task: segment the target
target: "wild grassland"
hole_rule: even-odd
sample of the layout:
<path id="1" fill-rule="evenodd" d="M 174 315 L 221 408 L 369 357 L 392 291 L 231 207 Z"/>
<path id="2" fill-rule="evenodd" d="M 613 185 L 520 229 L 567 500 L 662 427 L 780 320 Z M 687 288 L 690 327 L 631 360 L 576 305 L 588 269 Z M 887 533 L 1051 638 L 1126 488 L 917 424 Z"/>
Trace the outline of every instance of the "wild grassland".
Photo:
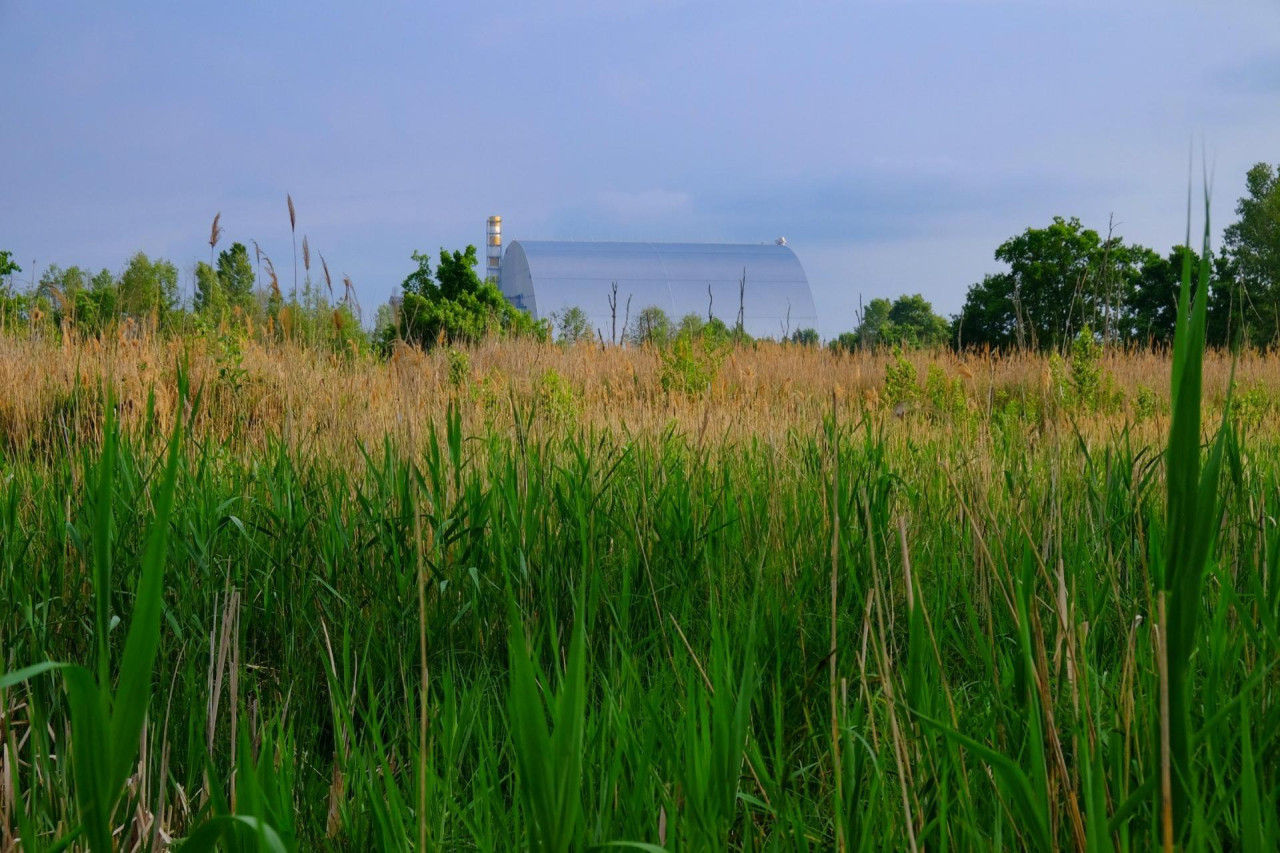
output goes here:
<path id="1" fill-rule="evenodd" d="M 1088 372 L 1038 358 L 854 355 L 768 345 L 728 352 L 701 393 L 664 392 L 662 355 L 648 350 L 499 343 L 457 353 L 401 351 L 388 364 L 226 339 L 61 342 L 0 338 L 0 671 L 56 661 L 84 664 L 78 683 L 53 671 L 5 676 L 1 693 L 0 849 L 48 849 L 70 834 L 73 848 L 157 849 L 194 833 L 188 849 L 580 849 L 608 844 L 637 849 L 1155 849 L 1172 833 L 1185 849 L 1272 850 L 1280 843 L 1280 576 L 1279 358 L 1247 355 L 1236 368 L 1238 440 L 1223 443 L 1221 500 L 1186 502 L 1202 466 L 1167 477 L 1163 454 L 1172 427 L 1181 435 L 1183 467 L 1205 433 L 1172 419 L 1169 355 L 1115 352 L 1100 357 L 1102 392 L 1083 394 Z M 1215 424 L 1229 384 L 1230 358 L 1212 353 L 1204 360 L 1205 424 Z M 1190 561 L 1197 546 L 1170 550 L 1190 516 L 1217 535 L 1201 577 Z M 1180 638 L 1169 637 L 1170 606 L 1184 613 Z"/>

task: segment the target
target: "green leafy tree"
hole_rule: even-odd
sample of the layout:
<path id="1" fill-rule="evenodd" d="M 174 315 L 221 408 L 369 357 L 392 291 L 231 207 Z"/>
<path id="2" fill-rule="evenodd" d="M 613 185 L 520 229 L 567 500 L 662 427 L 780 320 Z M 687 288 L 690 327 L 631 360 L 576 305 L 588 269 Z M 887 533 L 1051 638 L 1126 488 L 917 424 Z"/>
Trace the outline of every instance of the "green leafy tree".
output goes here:
<path id="1" fill-rule="evenodd" d="M 860 347 L 859 338 L 857 332 L 843 332 L 834 339 L 829 342 L 828 347 L 832 352 L 853 352 Z"/>
<path id="2" fill-rule="evenodd" d="M 1052 224 L 1045 228 L 1030 228 L 997 247 L 994 258 L 1009 265 L 1013 289 L 1009 297 L 1014 313 L 1013 324 L 1020 333 L 1020 343 L 1033 347 L 1056 349 L 1072 338 L 1073 312 L 1077 329 L 1087 309 L 1082 304 L 1089 289 L 1089 280 L 1102 250 L 1102 240 L 1097 231 L 1084 228 L 1077 218 L 1054 217 Z"/>
<path id="3" fill-rule="evenodd" d="M 123 313 L 138 319 L 154 316 L 162 323 L 177 302 L 178 270 L 171 262 L 161 259 L 151 261 L 144 252 L 137 252 L 129 261 L 120 279 L 119 290 L 120 307 Z"/>
<path id="4" fill-rule="evenodd" d="M 439 298 L 440 292 L 431 270 L 429 255 L 415 251 L 411 255 L 411 259 L 419 266 L 407 276 L 401 285 L 404 294 L 414 294 L 430 300 Z"/>
<path id="5" fill-rule="evenodd" d="M 1142 265 L 1136 286 L 1127 294 L 1127 323 L 1126 336 L 1140 343 L 1172 344 L 1177 318 L 1177 303 L 1184 261 L 1189 259 L 1192 272 L 1192 285 L 1199 292 L 1199 274 L 1200 260 L 1196 252 L 1183 246 L 1175 246 L 1166 257 L 1151 252 Z"/>
<path id="6" fill-rule="evenodd" d="M 74 326 L 83 332 L 92 333 L 100 332 L 114 321 L 117 311 L 117 295 L 115 277 L 105 269 L 94 275 L 76 265 L 64 269 L 52 264 L 41 277 L 36 293 L 52 306 L 53 320 L 61 327 Z"/>
<path id="7" fill-rule="evenodd" d="M 1280 169 L 1265 163 L 1257 163 L 1246 175 L 1246 195 L 1239 199 L 1236 208 L 1238 219 L 1224 230 L 1224 252 L 1230 257 L 1230 269 L 1234 276 L 1234 293 L 1241 307 L 1242 317 L 1250 328 L 1250 338 L 1254 344 L 1263 345 L 1280 340 Z"/>
<path id="8" fill-rule="evenodd" d="M 221 299 L 228 308 L 239 307 L 246 313 L 252 312 L 255 302 L 254 297 L 255 275 L 246 248 L 243 244 L 236 242 L 219 254 L 217 262 L 217 282 L 221 291 Z"/>
<path id="9" fill-rule="evenodd" d="M 934 313 L 932 306 L 921 294 L 901 295 L 893 304 L 888 313 L 889 331 L 895 343 L 910 344 L 921 346 L 937 346 L 946 343 L 949 336 L 947 320 Z"/>
<path id="10" fill-rule="evenodd" d="M 792 343 L 804 346 L 809 346 L 816 347 L 820 345 L 820 337 L 817 331 L 811 328 L 802 328 L 793 332 L 790 339 Z"/>
<path id="11" fill-rule="evenodd" d="M 1256 345 L 1265 344 L 1266 333 L 1256 334 L 1259 330 L 1249 326 L 1245 312 L 1246 305 L 1234 258 L 1226 253 L 1213 257 L 1209 302 L 1207 306 L 1207 340 L 1210 345 L 1223 347 L 1243 342 L 1250 342 Z M 1193 268 L 1193 281 L 1199 278 L 1199 268 Z"/>
<path id="12" fill-rule="evenodd" d="M 76 296 L 77 304 L 76 313 L 77 321 L 84 330 L 92 332 L 101 332 L 113 325 L 119 316 L 119 300 L 118 283 L 115 276 L 108 269 L 104 268 L 90 278 L 87 290 L 79 290 Z"/>
<path id="13" fill-rule="evenodd" d="M 656 306 L 649 306 L 642 309 L 637 315 L 630 332 L 631 342 L 637 346 L 649 344 L 661 347 L 666 345 L 672 336 L 672 323 L 664 310 Z"/>
<path id="14" fill-rule="evenodd" d="M 891 322 L 889 316 L 892 309 L 892 303 L 886 298 L 873 298 L 863 310 L 861 319 L 855 331 L 859 344 L 868 347 L 873 347 L 886 343 L 885 334 Z"/>
<path id="15" fill-rule="evenodd" d="M 861 321 L 853 334 L 857 346 L 872 348 L 884 346 L 936 346 L 945 344 L 949 336 L 949 326 L 947 321 L 934 313 L 932 306 L 921 294 L 901 295 L 892 302 L 883 298 L 872 299 L 864 309 Z"/>
<path id="16" fill-rule="evenodd" d="M 589 341 L 593 336 L 588 317 L 580 307 L 573 306 L 552 314 L 552 319 L 558 340 L 567 344 L 572 344 L 582 341 Z"/>
<path id="17" fill-rule="evenodd" d="M 219 319 L 226 308 L 226 300 L 220 278 L 216 270 L 207 263 L 199 262 L 195 269 L 195 285 L 194 308 L 196 312 L 215 320 Z"/>
<path id="18" fill-rule="evenodd" d="M 1100 329 L 1104 339 L 1113 340 L 1123 337 L 1132 326 L 1128 313 L 1134 288 L 1140 284 L 1142 268 L 1154 255 L 1142 246 L 1126 245 L 1119 237 L 1102 238 L 1096 230 L 1084 228 L 1077 218 L 1056 217 L 1046 228 L 1031 228 L 999 245 L 993 257 L 1009 266 L 1009 272 L 988 276 L 970 288 L 962 311 L 953 322 L 952 335 L 958 345 L 1018 346 L 1057 351 L 1073 340 L 1080 328 L 1089 323 Z"/>
<path id="19" fill-rule="evenodd" d="M 678 322 L 674 331 L 675 336 L 678 337 L 683 335 L 695 338 L 701 334 L 707 323 L 700 314 L 691 312 L 683 316 Z"/>
<path id="20" fill-rule="evenodd" d="M 952 339 L 958 347 L 987 346 L 995 348 L 1008 348 L 1018 343 L 1018 325 L 1013 295 L 1015 286 L 1012 275 L 1007 273 L 985 275 L 983 280 L 970 286 L 962 311 L 953 319 Z"/>
<path id="21" fill-rule="evenodd" d="M 14 273 L 21 272 L 22 268 L 13 260 L 13 256 L 11 252 L 7 250 L 0 250 L 0 284 L 3 284 L 5 279 L 11 278 Z"/>
<path id="22" fill-rule="evenodd" d="M 481 279 L 474 270 L 478 262 L 475 246 L 468 246 L 464 252 L 441 250 L 436 274 L 432 276 L 426 257 L 416 252 L 411 256 L 419 265 L 405 280 L 400 329 L 404 339 L 425 347 L 431 347 L 442 341 L 448 342 L 477 341 L 491 335 L 531 336 L 545 338 L 547 331 L 545 326 L 535 322 L 528 313 L 517 309 L 506 300 L 496 286 Z"/>
<path id="23" fill-rule="evenodd" d="M 87 285 L 88 278 L 85 272 L 75 265 L 64 270 L 56 264 L 51 264 L 41 276 L 36 289 L 36 296 L 45 299 L 51 307 L 54 322 L 61 327 L 73 321 L 76 315 L 76 294 Z"/>
<path id="24" fill-rule="evenodd" d="M 456 300 L 467 294 L 476 294 L 488 287 L 497 293 L 497 288 L 481 279 L 476 272 L 478 262 L 476 246 L 468 245 L 465 251 L 452 251 L 441 250 L 436 275 L 440 297 L 449 300 Z"/>
<path id="25" fill-rule="evenodd" d="M 0 250 L 0 331 L 15 322 L 24 323 L 27 310 L 25 295 L 16 293 L 12 290 L 12 278 L 15 273 L 21 272 L 22 268 L 13 260 L 12 252 L 5 250 Z"/>

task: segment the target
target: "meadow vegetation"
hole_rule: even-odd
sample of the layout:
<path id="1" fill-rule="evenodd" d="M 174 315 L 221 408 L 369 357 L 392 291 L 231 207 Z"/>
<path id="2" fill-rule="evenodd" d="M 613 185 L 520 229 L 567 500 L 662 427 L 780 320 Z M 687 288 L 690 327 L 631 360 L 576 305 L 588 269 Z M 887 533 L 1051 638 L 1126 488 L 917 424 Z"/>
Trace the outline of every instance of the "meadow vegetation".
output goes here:
<path id="1" fill-rule="evenodd" d="M 443 253 L 434 273 L 423 255 L 398 317 L 365 336 L 350 290 L 335 304 L 312 289 L 310 246 L 302 239 L 303 280 L 285 296 L 267 258 L 270 292 L 254 294 L 247 248 L 213 254 L 221 235 L 215 219 L 196 312 L 163 320 L 174 277 L 162 263 L 135 257 L 129 278 L 5 303 L 0 332 L 0 815 L 0 850 L 621 849 L 652 850 L 1274 850 L 1280 843 L 1280 419 L 1280 356 L 1266 349 L 1202 350 L 1215 320 L 1210 253 L 1181 252 L 1182 277 L 1165 347 L 1128 340 L 1107 303 L 1048 347 L 941 349 L 937 319 L 914 297 L 874 307 L 885 321 L 838 346 L 752 340 L 716 318 L 669 319 L 644 309 L 616 346 L 566 314 L 560 342 L 495 302 L 467 253 Z M 134 300 L 114 322 L 89 325 L 87 304 Z M 1017 318 L 1008 334 L 1045 339 Z"/>
<path id="2" fill-rule="evenodd" d="M 1278 531 L 1277 357 L 1245 354 L 1236 366 L 1238 439 L 1219 444 L 1223 486 L 1197 535 L 1217 534 L 1199 582 L 1174 603 L 1168 543 L 1182 531 L 1162 453 L 1174 418 L 1168 354 L 1078 346 L 1058 361 L 1032 354 L 846 353 L 772 343 L 726 347 L 714 363 L 685 369 L 661 349 L 503 340 L 426 352 L 400 345 L 389 360 L 246 338 L 230 348 L 213 332 L 174 338 L 0 337 L 0 453 L 0 559 L 3 563 L 0 845 L 11 848 L 159 849 L 179 839 L 190 849 L 581 849 L 609 844 L 631 849 L 1152 849 L 1168 835 L 1189 849 L 1273 849 L 1277 838 Z M 1210 352 L 1203 365 L 1206 423 L 1224 412 L 1232 359 Z"/>

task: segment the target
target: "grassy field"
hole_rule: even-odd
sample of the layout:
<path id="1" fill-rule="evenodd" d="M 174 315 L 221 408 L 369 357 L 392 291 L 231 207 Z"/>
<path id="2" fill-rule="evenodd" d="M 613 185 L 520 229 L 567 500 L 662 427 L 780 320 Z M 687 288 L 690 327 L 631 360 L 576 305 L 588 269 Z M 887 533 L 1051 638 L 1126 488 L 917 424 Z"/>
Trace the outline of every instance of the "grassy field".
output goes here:
<path id="1" fill-rule="evenodd" d="M 1236 368 L 1235 432 L 1215 442 L 1232 364 L 1222 353 L 1205 357 L 1203 423 L 1197 354 L 1187 347 L 1172 396 L 1170 353 L 1081 353 L 1065 358 L 855 354 L 767 344 L 712 354 L 507 343 L 368 361 L 220 336 L 176 341 L 0 339 L 0 672 L 0 849 L 159 849 L 183 839 L 187 849 L 490 849 L 795 850 L 1146 849 L 1275 850 L 1280 843 L 1280 527 L 1280 357 L 1245 355 Z"/>

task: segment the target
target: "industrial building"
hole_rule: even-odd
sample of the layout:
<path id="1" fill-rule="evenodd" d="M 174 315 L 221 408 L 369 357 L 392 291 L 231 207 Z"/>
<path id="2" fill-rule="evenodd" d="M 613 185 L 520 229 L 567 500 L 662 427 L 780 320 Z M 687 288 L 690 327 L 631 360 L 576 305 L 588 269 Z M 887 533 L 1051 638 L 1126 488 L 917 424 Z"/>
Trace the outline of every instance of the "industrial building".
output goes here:
<path id="1" fill-rule="evenodd" d="M 512 304 L 541 320 L 572 307 L 579 307 L 607 340 L 611 334 L 613 314 L 610 304 L 616 282 L 617 324 L 620 334 L 629 301 L 631 318 L 650 305 L 661 308 L 673 322 L 688 314 L 716 317 L 733 327 L 741 311 L 744 330 L 753 336 L 779 338 L 798 329 L 817 327 L 817 317 L 807 278 L 797 257 L 783 238 L 768 244 L 719 244 L 624 242 L 512 241 L 503 252 L 500 216 L 488 219 L 486 275 Z"/>

